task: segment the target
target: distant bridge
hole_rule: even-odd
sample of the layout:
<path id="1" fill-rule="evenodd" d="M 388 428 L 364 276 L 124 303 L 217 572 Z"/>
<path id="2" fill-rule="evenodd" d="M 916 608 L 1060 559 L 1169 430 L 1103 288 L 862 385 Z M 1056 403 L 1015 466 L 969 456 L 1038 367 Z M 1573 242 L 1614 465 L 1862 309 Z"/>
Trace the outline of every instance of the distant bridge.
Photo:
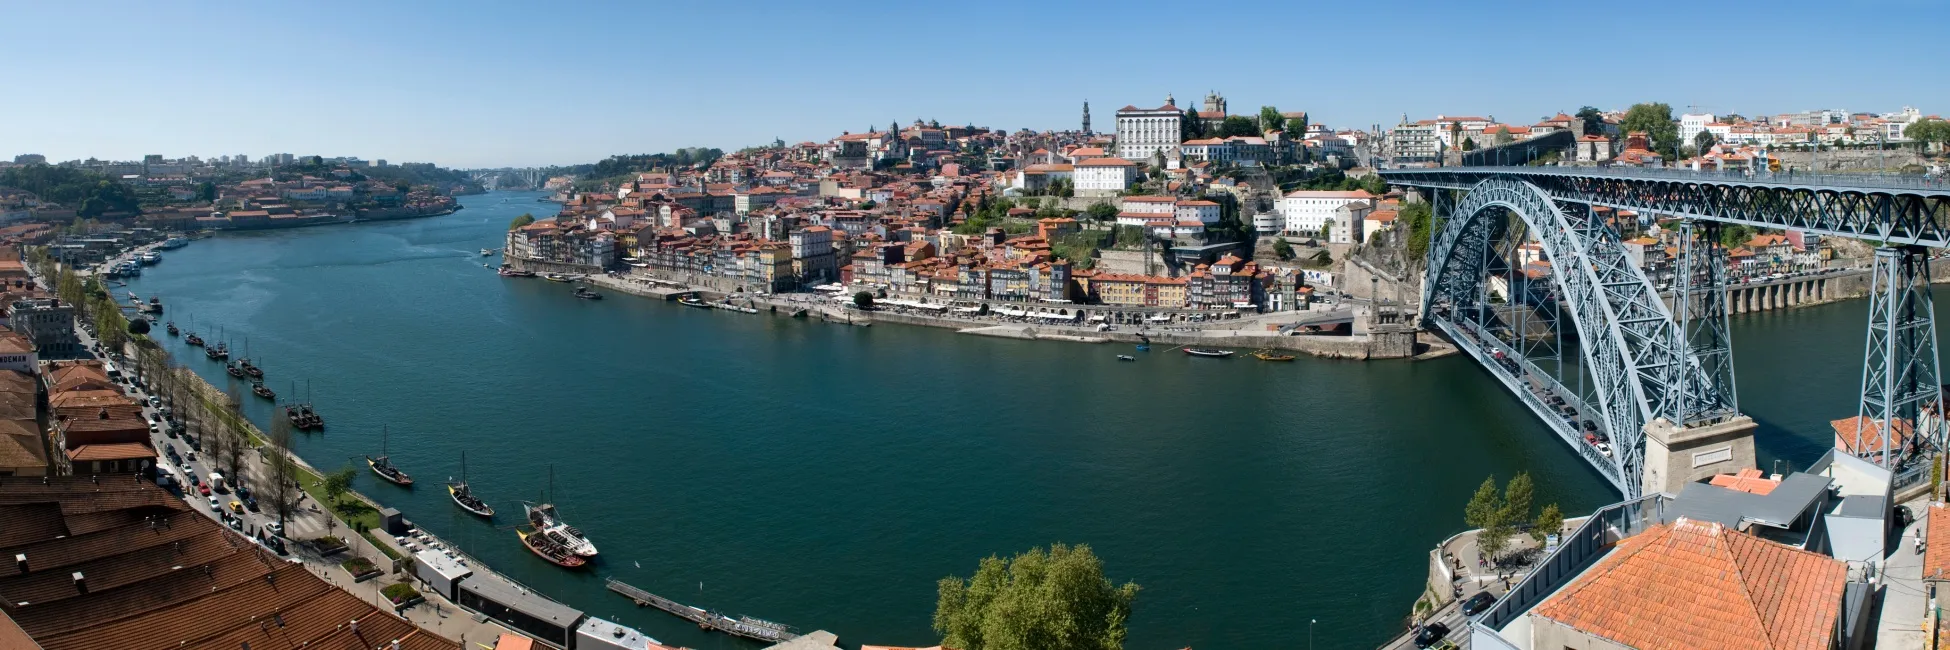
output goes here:
<path id="1" fill-rule="evenodd" d="M 1727 324 L 1727 251 L 1719 244 L 1721 224 L 1732 223 L 1875 240 L 1877 249 L 1858 417 L 1915 422 L 1941 397 L 1926 249 L 1950 246 L 1950 183 L 1914 177 L 1714 173 L 1615 167 L 1466 166 L 1382 171 L 1389 183 L 1418 189 L 1432 201 L 1438 230 L 1430 246 L 1420 312 L 1425 324 L 1445 332 L 1627 497 L 1675 489 L 1689 481 L 1753 465 L 1752 421 L 1739 413 Z M 1620 238 L 1619 223 L 1597 207 L 1680 218 L 1673 305 L 1669 310 Z M 1867 432 L 1857 433 L 1851 452 L 1892 468 L 1911 462 L 1929 447 L 1941 449 L 1940 431 L 1925 431 L 1905 442 Z M 1523 164 L 1541 152 L 1501 148 L 1487 157 Z"/>
<path id="2" fill-rule="evenodd" d="M 470 178 L 491 190 L 496 189 L 507 179 L 516 180 L 527 187 L 539 189 L 547 179 L 540 168 L 502 168 L 495 169 L 469 170 Z"/>

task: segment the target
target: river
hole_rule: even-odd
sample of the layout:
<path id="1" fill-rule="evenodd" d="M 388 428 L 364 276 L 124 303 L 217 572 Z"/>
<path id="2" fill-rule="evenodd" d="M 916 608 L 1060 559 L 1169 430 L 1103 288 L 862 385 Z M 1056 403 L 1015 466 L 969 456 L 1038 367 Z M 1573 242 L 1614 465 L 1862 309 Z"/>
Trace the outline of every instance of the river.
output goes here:
<path id="1" fill-rule="evenodd" d="M 330 430 L 299 436 L 297 451 L 325 470 L 380 450 L 382 425 L 390 429 L 390 456 L 421 483 L 408 491 L 359 472 L 355 487 L 504 572 L 574 606 L 691 648 L 754 648 L 607 593 L 602 578 L 610 575 L 682 602 L 837 633 L 843 642 L 925 646 L 940 640 L 930 629 L 937 579 L 973 573 L 979 558 L 1057 542 L 1091 544 L 1114 580 L 1141 583 L 1128 648 L 1293 648 L 1313 619 L 1320 648 L 1368 648 L 1397 631 L 1425 576 L 1427 550 L 1461 528 L 1462 505 L 1484 476 L 1531 472 L 1539 504 L 1557 502 L 1574 515 L 1616 500 L 1608 486 L 1467 359 L 1419 362 L 1209 360 L 1156 352 L 1119 364 L 1126 347 L 966 337 L 943 330 L 885 325 L 866 328 L 694 309 L 625 296 L 579 301 L 565 284 L 497 277 L 477 250 L 500 248 L 507 223 L 522 212 L 553 212 L 534 192 L 464 196 L 460 213 L 429 219 L 221 235 L 166 254 L 127 290 L 164 299 L 171 320 L 250 352 L 282 395 L 309 388 Z M 1761 465 L 1811 463 L 1828 443 L 1828 420 L 1853 414 L 1865 319 L 1861 301 L 1736 318 L 1733 328 L 1743 409 L 1758 420 Z M 552 465 L 558 505 L 603 551 L 592 570 L 564 571 L 529 555 L 509 528 L 546 486 Z M 463 450 L 474 489 L 501 512 L 492 524 L 460 512 L 439 484 L 458 471 Z M 181 361 L 222 387 L 223 369 L 171 337 L 163 341 Z M 269 403 L 245 397 L 252 419 L 268 423 Z"/>

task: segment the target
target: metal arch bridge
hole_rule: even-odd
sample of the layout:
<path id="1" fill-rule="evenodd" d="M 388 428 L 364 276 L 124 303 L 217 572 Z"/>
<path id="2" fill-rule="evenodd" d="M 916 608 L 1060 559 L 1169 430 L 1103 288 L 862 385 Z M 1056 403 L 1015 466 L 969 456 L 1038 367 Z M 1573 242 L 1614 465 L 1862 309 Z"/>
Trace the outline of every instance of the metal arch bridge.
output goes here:
<path id="1" fill-rule="evenodd" d="M 530 188 L 540 188 L 545 180 L 542 170 L 535 168 L 505 168 L 501 169 L 475 170 L 468 172 L 474 181 L 493 188 L 497 187 L 503 178 L 510 178 L 517 179 Z"/>
<path id="2" fill-rule="evenodd" d="M 1418 189 L 1432 201 L 1438 228 L 1429 249 L 1420 313 L 1425 325 L 1442 330 L 1627 497 L 1661 491 L 1688 468 L 1663 444 L 1716 426 L 1741 426 L 1726 318 L 1727 251 L 1718 244 L 1720 225 L 1732 223 L 1878 241 L 1858 417 L 1918 423 L 1941 399 L 1928 265 L 1928 249 L 1950 247 L 1950 183 L 1915 177 L 1720 174 L 1668 169 L 1535 167 L 1387 169 L 1381 173 L 1390 184 Z M 1680 218 L 1670 307 L 1634 259 L 1613 222 L 1598 207 Z M 1939 431 L 1895 441 L 1860 427 L 1851 452 L 1893 469 L 1944 445 Z M 1548 281 L 1531 280 L 1512 240 L 1535 240 L 1535 255 L 1549 263 Z M 1648 458 L 1647 427 L 1664 430 L 1658 451 Z"/>

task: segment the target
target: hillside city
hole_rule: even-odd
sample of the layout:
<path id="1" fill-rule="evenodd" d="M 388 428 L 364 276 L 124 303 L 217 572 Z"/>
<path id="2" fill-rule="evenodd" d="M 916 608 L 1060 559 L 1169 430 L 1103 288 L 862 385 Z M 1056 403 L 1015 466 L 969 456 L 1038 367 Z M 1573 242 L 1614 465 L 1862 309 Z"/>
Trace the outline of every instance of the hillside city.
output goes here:
<path id="1" fill-rule="evenodd" d="M 162 317 L 125 316 L 111 283 L 141 269 L 140 257 L 216 233 L 439 217 L 463 210 L 459 198 L 496 190 L 532 191 L 533 213 L 509 222 L 494 270 L 733 310 L 770 311 L 848 323 L 883 321 L 1040 340 L 1251 347 L 1359 359 L 1455 354 L 1455 345 L 1413 325 L 1425 257 L 1442 216 L 1424 193 L 1384 180 L 1381 170 L 1498 166 L 1687 172 L 1760 179 L 1829 174 L 1943 181 L 1950 122 L 1912 107 L 1725 116 L 1645 103 L 1613 111 L 1584 107 L 1531 120 L 1445 114 L 1343 129 L 1274 106 L 1238 111 L 1217 91 L 1184 105 L 1172 95 L 1106 110 L 1082 102 L 1076 128 L 1016 131 L 918 118 L 803 142 L 616 157 L 575 167 L 461 170 L 341 156 L 279 154 L 56 161 L 26 153 L 0 163 L 0 302 L 0 547 L 16 558 L 0 575 L 0 646 L 11 648 L 236 647 L 665 649 L 671 647 L 496 576 L 374 507 L 341 519 L 346 481 L 257 448 L 278 446 L 240 414 L 241 385 L 210 387 L 145 342 Z M 1935 648 L 1946 640 L 1934 588 L 1950 576 L 1950 510 L 1939 501 L 1940 470 L 1904 477 L 1864 459 L 1944 427 L 1934 410 L 1914 421 L 1834 420 L 1835 447 L 1809 468 L 1779 473 L 1746 469 L 1589 513 L 1535 512 L 1527 478 L 1477 492 L 1466 531 L 1403 563 L 1428 566 L 1429 584 L 1404 610 L 1408 623 L 1384 648 Z M 1756 285 L 1863 272 L 1876 244 L 1802 230 L 1730 225 L 1718 230 L 1731 282 Z M 1602 207 L 1593 210 L 1657 292 L 1682 282 L 1679 216 Z M 1561 264 L 1535 242 L 1515 246 L 1500 291 L 1551 280 Z M 838 647 L 817 632 L 770 646 L 798 650 Z M 1685 514 L 1675 522 L 1642 526 L 1648 507 Z M 947 648 L 973 633 L 937 618 Z M 1611 457 L 1610 440 L 1588 427 L 1591 452 Z M 1134 588 L 1107 607 L 1127 615 Z M 1607 525 L 1631 534 L 1598 544 Z"/>

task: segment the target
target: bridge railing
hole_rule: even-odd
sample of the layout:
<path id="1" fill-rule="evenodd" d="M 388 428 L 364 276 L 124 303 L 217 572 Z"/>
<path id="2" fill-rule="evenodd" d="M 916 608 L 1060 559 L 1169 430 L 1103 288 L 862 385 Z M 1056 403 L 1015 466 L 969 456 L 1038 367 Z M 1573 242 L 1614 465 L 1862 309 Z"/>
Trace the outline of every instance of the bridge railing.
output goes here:
<path id="1" fill-rule="evenodd" d="M 1383 171 L 1384 175 L 1401 174 L 1412 176 L 1418 173 L 1503 173 L 1533 175 L 1634 178 L 1715 183 L 1747 183 L 1844 188 L 1907 189 L 1950 193 L 1950 176 L 1876 173 L 1854 174 L 1828 174 L 1731 170 L 1694 170 L 1682 168 L 1649 168 L 1618 166 L 1589 167 L 1475 166 Z"/>

